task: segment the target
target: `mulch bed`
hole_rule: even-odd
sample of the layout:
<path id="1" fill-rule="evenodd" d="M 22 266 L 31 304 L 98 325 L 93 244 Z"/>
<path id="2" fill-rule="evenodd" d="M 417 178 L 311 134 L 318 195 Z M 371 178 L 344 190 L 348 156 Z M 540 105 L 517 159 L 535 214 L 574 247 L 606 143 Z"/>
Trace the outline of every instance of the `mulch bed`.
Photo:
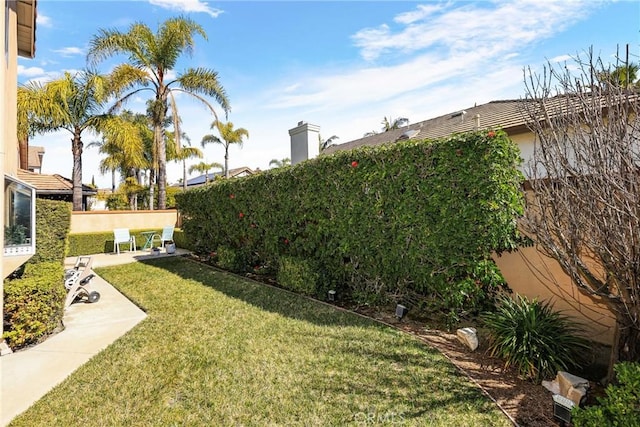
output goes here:
<path id="1" fill-rule="evenodd" d="M 400 329 L 415 336 L 437 349 L 443 354 L 486 393 L 511 419 L 514 424 L 523 427 L 532 427 L 559 426 L 553 416 L 553 403 L 551 393 L 541 385 L 520 379 L 514 370 L 503 370 L 500 360 L 489 357 L 486 353 L 486 344 L 481 341 L 478 349 L 472 352 L 459 342 L 455 334 L 439 330 L 425 328 L 423 323 L 404 318 L 400 321 L 392 313 L 383 313 L 369 308 L 355 307 L 352 311 Z"/>

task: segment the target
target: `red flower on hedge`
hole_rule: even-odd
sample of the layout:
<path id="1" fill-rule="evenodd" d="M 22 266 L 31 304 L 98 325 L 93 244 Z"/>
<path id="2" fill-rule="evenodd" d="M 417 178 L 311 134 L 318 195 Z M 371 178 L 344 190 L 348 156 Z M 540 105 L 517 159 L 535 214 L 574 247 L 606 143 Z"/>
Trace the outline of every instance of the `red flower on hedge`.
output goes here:
<path id="1" fill-rule="evenodd" d="M 351 166 L 354 168 L 358 167 L 358 162 L 354 160 L 353 162 L 352 160 Z"/>
<path id="2" fill-rule="evenodd" d="M 242 219 L 244 217 L 244 213 L 242 212 L 240 212 L 238 216 Z"/>
<path id="3" fill-rule="evenodd" d="M 235 199 L 235 195 L 234 194 L 230 194 L 229 197 L 231 199 Z"/>
<path id="4" fill-rule="evenodd" d="M 496 135 L 497 134 L 493 131 L 489 131 L 487 135 L 490 138 L 494 138 Z"/>
<path id="5" fill-rule="evenodd" d="M 283 241 L 283 243 L 287 245 L 289 244 L 289 241 L 286 237 Z"/>

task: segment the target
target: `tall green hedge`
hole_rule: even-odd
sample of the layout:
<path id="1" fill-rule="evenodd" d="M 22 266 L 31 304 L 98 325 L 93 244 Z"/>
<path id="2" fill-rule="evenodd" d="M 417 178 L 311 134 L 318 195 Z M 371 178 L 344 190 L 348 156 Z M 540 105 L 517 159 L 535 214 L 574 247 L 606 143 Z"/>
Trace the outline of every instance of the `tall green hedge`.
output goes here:
<path id="1" fill-rule="evenodd" d="M 62 325 L 62 320 L 66 293 L 63 280 L 63 265 L 67 243 L 67 238 L 70 227 L 71 205 L 65 202 L 36 199 L 36 254 L 17 272 L 4 282 L 4 303 L 3 312 L 6 325 L 3 337 L 11 347 L 18 348 L 38 342 Z"/>
<path id="2" fill-rule="evenodd" d="M 376 147 L 366 147 L 325 156 L 290 167 L 275 169 L 251 177 L 221 181 L 176 195 L 177 205 L 183 216 L 183 230 L 197 252 L 215 252 L 219 247 L 234 249 L 245 262 L 246 271 L 260 267 L 277 270 L 282 256 L 312 260 L 321 279 L 318 294 L 329 286 L 361 302 L 375 303 L 387 301 L 390 295 L 417 296 L 426 310 L 446 308 L 458 313 L 478 305 L 503 281 L 490 259 L 491 252 L 515 248 L 518 243 L 516 220 L 523 212 L 522 175 L 516 168 L 520 161 L 518 148 L 501 129 L 456 135 L 437 141 L 408 141 Z"/>

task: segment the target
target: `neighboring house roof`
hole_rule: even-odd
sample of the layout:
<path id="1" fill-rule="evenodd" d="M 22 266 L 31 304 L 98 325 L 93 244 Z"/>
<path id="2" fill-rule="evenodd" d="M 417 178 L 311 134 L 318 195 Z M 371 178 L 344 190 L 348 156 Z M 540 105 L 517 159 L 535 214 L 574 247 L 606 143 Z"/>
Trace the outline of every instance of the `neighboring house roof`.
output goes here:
<path id="1" fill-rule="evenodd" d="M 45 151 L 44 147 L 36 146 L 29 146 L 28 155 L 28 170 L 34 172 L 37 168 L 37 170 L 41 170 L 42 165 L 42 161 Z"/>
<path id="2" fill-rule="evenodd" d="M 18 0 L 16 4 L 17 6 L 17 41 L 18 55 L 29 58 L 33 58 L 35 54 L 36 22 L 37 10 L 37 0 Z"/>
<path id="3" fill-rule="evenodd" d="M 323 154 L 329 154 L 336 151 L 347 150 L 362 146 L 373 146 L 396 141 L 417 138 L 421 139 L 432 138 L 440 138 L 456 133 L 472 131 L 476 129 L 494 128 L 501 127 L 510 135 L 527 132 L 526 121 L 522 111 L 522 100 L 502 100 L 468 108 L 434 118 L 404 126 L 400 128 L 361 138 L 342 144 L 331 145 L 323 151 Z"/>
<path id="4" fill-rule="evenodd" d="M 224 176 L 223 172 L 216 172 L 214 173 L 204 174 L 194 178 L 187 180 L 187 186 L 196 186 L 205 184 L 208 180 L 210 182 L 219 176 Z M 230 178 L 247 176 L 255 173 L 253 170 L 247 167 L 239 167 L 241 168 L 229 169 L 229 176 Z"/>
<path id="5" fill-rule="evenodd" d="M 461 133 L 479 129 L 496 128 L 501 128 L 511 136 L 531 132 L 526 123 L 530 120 L 532 111 L 540 114 L 540 120 L 545 118 L 537 100 L 500 100 L 482 104 L 385 132 L 365 137 L 342 144 L 332 145 L 321 153 L 328 154 L 336 151 L 347 150 L 362 146 L 373 146 L 411 138 L 428 139 L 443 138 L 455 133 Z M 591 108 L 597 106 L 604 110 L 619 102 L 622 104 L 628 102 L 636 103 L 640 102 L 640 94 L 633 92 L 613 97 L 607 96 L 588 98 L 588 105 L 584 105 L 585 97 L 579 97 L 573 98 L 562 95 L 546 99 L 544 103 L 546 112 L 551 119 L 568 114 L 582 114 L 585 108 Z"/>
<path id="6" fill-rule="evenodd" d="M 67 194 L 71 195 L 73 192 L 73 184 L 71 180 L 57 174 L 51 175 L 35 173 L 23 170 L 19 170 L 17 174 L 18 178 L 34 187 L 36 190 L 36 194 L 47 195 L 60 195 Z M 82 192 L 85 196 L 97 194 L 97 190 L 83 184 L 82 187 Z"/>

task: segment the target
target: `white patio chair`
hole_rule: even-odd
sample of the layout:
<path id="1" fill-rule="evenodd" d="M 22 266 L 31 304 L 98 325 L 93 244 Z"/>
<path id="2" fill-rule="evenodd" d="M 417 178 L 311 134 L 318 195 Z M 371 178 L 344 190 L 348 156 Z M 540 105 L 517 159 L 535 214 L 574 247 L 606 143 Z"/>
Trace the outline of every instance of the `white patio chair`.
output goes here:
<path id="1" fill-rule="evenodd" d="M 161 247 L 164 247 L 166 242 L 171 241 L 173 241 L 174 227 L 175 226 L 167 226 L 163 228 L 163 230 L 161 238 Z"/>
<path id="2" fill-rule="evenodd" d="M 114 230 L 114 252 L 120 254 L 120 244 L 125 243 L 129 243 L 129 250 L 135 252 L 136 248 L 135 236 L 131 236 L 128 228 L 119 228 Z"/>

